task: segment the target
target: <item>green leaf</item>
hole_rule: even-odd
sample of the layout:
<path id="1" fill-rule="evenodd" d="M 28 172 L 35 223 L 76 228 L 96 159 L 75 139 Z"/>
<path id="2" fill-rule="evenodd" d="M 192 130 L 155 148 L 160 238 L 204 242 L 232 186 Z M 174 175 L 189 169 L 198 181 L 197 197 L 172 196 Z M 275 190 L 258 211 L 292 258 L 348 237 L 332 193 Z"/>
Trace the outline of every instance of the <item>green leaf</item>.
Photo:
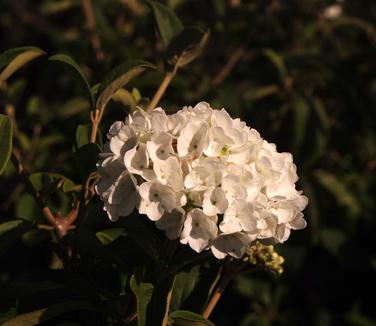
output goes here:
<path id="1" fill-rule="evenodd" d="M 180 311 L 175 311 L 170 314 L 169 318 L 173 321 L 173 325 L 176 326 L 205 326 L 203 325 L 210 326 L 214 326 L 214 324 L 208 320 L 203 317 L 203 316 L 196 313 L 190 312 L 192 311 L 178 310 Z"/>
<path id="2" fill-rule="evenodd" d="M 133 275 L 130 280 L 130 285 L 131 289 L 135 295 L 137 300 L 137 312 L 138 326 L 144 326 L 146 321 L 147 313 L 147 309 L 148 305 L 151 300 L 153 293 L 154 286 L 150 283 L 145 283 L 139 282 L 137 281 L 135 276 Z"/>
<path id="3" fill-rule="evenodd" d="M 172 12 L 169 8 L 162 4 L 154 1 L 145 1 L 151 8 L 158 27 L 158 30 L 160 34 L 165 47 L 169 44 L 171 39 L 183 29 L 183 25 L 179 18 Z"/>
<path id="4" fill-rule="evenodd" d="M 132 93 L 125 89 L 121 88 L 114 94 L 113 93 L 112 100 L 122 103 L 124 106 L 128 106 L 131 110 L 132 111 L 136 110 L 137 102 L 135 98 Z"/>
<path id="5" fill-rule="evenodd" d="M 188 271 L 181 272 L 176 275 L 175 282 L 172 295 L 171 305 L 171 309 L 174 311 L 182 308 L 185 301 L 191 294 L 198 283 L 200 275 L 200 266 L 196 265 Z"/>
<path id="6" fill-rule="evenodd" d="M 0 114 L 0 175 L 1 175 L 5 168 L 10 158 L 12 150 L 12 143 L 13 127 L 10 118 L 4 115 Z"/>
<path id="7" fill-rule="evenodd" d="M 36 47 L 21 47 L 12 49 L 6 51 L 0 55 L 0 69 L 5 68 L 0 75 L 0 81 L 4 81 L 10 77 L 10 76 L 24 65 L 29 62 L 38 57 L 46 54 L 44 51 Z"/>
<path id="8" fill-rule="evenodd" d="M 190 27 L 184 29 L 172 39 L 165 52 L 166 60 L 171 66 L 176 66 L 181 67 L 189 63 L 198 57 L 202 51 L 208 40 L 209 36 L 209 31 L 206 32 L 196 27 Z"/>
<path id="9" fill-rule="evenodd" d="M 33 185 L 36 190 L 40 193 L 42 197 L 48 197 L 58 189 L 62 189 L 64 192 L 68 192 L 72 191 L 75 186 L 76 186 L 74 182 L 65 176 L 57 173 L 37 172 L 39 173 L 34 173 L 29 176 L 29 180 Z"/>
<path id="10" fill-rule="evenodd" d="M 71 69 L 77 79 L 84 85 L 87 97 L 89 101 L 90 105 L 93 110 L 94 106 L 94 99 L 91 90 L 90 86 L 86 78 L 81 69 L 75 60 L 71 57 L 67 55 L 63 54 L 57 54 L 50 57 L 49 58 L 50 61 L 54 61 L 59 62 L 64 64 Z"/>
<path id="11" fill-rule="evenodd" d="M 113 228 L 111 229 L 103 230 L 96 233 L 97 238 L 100 240 L 103 245 L 108 245 L 114 241 L 121 236 L 126 234 L 122 228 Z"/>
<path id="12" fill-rule="evenodd" d="M 104 79 L 102 83 L 101 83 L 97 92 L 98 95 L 96 103 L 96 108 L 100 110 L 104 109 L 108 102 L 112 97 L 119 89 L 123 87 L 131 80 L 140 74 L 146 69 L 149 68 L 153 69 L 156 67 L 154 65 L 148 62 L 140 60 L 133 61 L 127 62 L 119 66 L 110 72 Z"/>
<path id="13" fill-rule="evenodd" d="M 77 150 L 73 155 L 73 159 L 82 179 L 82 180 L 86 180 L 89 175 L 96 170 L 96 164 L 99 159 L 100 148 L 97 144 L 93 143 L 89 143 L 84 145 Z"/>
<path id="14" fill-rule="evenodd" d="M 171 301 L 175 278 L 174 276 L 165 277 L 164 275 L 160 275 L 160 279 L 155 283 L 152 298 L 149 304 L 146 322 L 149 325 L 167 325 L 170 308 Z"/>
<path id="15" fill-rule="evenodd" d="M 83 146 L 89 143 L 90 143 L 91 125 L 92 124 L 87 124 L 83 125 L 79 125 L 76 130 L 75 141 L 76 145 L 76 149 L 78 149 Z"/>
<path id="16" fill-rule="evenodd" d="M 45 309 L 42 309 L 31 312 L 22 314 L 2 324 L 2 326 L 22 326 L 35 325 L 39 324 L 40 316 L 44 313 Z"/>
<path id="17" fill-rule="evenodd" d="M 8 221 L 0 224 L 0 256 L 6 253 L 8 249 L 12 247 L 15 242 L 20 239 L 23 234 L 28 231 L 35 227 L 30 223 L 22 220 L 14 220 L 12 221 Z"/>
<path id="18" fill-rule="evenodd" d="M 287 74 L 287 69 L 285 64 L 284 59 L 280 54 L 273 50 L 268 48 L 263 50 L 263 54 L 271 61 L 278 71 L 281 78 L 282 80 Z"/>
<path id="19" fill-rule="evenodd" d="M 159 238 L 148 228 L 143 219 L 139 214 L 133 214 L 127 218 L 119 221 L 118 225 L 124 228 L 125 233 L 145 251 L 155 263 L 159 264 L 163 262 L 163 247 L 161 242 Z"/>
<path id="20" fill-rule="evenodd" d="M 86 310 L 84 311 L 98 311 L 99 309 L 87 301 L 81 300 L 74 300 L 65 302 L 55 304 L 47 308 L 40 317 L 40 321 L 45 322 L 64 314 L 69 312 Z"/>
<path id="21" fill-rule="evenodd" d="M 305 136 L 306 130 L 306 126 L 310 110 L 310 108 L 307 102 L 304 98 L 299 97 L 292 103 L 292 107 L 294 112 L 294 121 L 293 144 L 295 152 L 296 154 L 302 146 Z"/>
<path id="22" fill-rule="evenodd" d="M 320 238 L 322 243 L 333 255 L 337 255 L 340 254 L 340 250 L 342 245 L 346 242 L 346 235 L 342 230 L 331 228 L 325 228 L 321 231 Z"/>
<path id="23" fill-rule="evenodd" d="M 322 170 L 317 170 L 313 172 L 316 180 L 334 196 L 338 204 L 347 208 L 350 215 L 355 216 L 361 213 L 361 209 L 357 199 L 351 192 L 345 184 L 335 175 Z"/>

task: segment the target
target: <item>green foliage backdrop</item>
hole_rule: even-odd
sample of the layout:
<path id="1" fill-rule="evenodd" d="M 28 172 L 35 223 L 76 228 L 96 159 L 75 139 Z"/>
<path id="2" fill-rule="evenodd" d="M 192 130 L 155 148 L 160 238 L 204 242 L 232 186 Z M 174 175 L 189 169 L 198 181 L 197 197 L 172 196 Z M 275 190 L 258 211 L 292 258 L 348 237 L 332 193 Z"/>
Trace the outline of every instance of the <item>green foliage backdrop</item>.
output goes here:
<path id="1" fill-rule="evenodd" d="M 164 2 L 180 17 L 185 26 L 196 26 L 211 32 L 208 44 L 199 58 L 179 70 L 160 103 L 168 112 L 205 100 L 218 110 L 224 106 L 233 117 L 239 117 L 258 130 L 268 140 L 277 144 L 279 150 L 292 152 L 297 165 L 301 186 L 310 201 L 306 212 L 308 228 L 293 234 L 288 243 L 276 248 L 286 259 L 282 276 L 258 273 L 237 277 L 223 296 L 211 319 L 218 325 L 376 325 L 374 290 L 376 270 L 376 253 L 374 249 L 376 165 L 376 2 L 371 0 L 345 0 L 336 2 L 320 0 L 255 0 L 169 0 Z M 149 7 L 143 2 L 135 0 L 93 0 L 95 27 L 89 25 L 81 0 L 12 1 L 2 0 L 0 4 L 0 51 L 27 45 L 37 46 L 50 55 L 64 52 L 74 58 L 91 85 L 98 84 L 111 69 L 128 60 L 143 59 L 157 66 L 133 80 L 108 108 L 100 130 L 107 130 L 112 121 L 124 119 L 125 114 L 154 94 L 164 76 L 162 52 L 165 41 L 171 38 L 167 31 L 160 39 Z M 14 119 L 15 146 L 27 170 L 33 174 L 34 185 L 49 184 L 40 192 L 46 195 L 57 188 L 62 189 L 49 199 L 51 207 L 60 209 L 64 216 L 70 211 L 68 196 L 76 196 L 70 187 L 81 183 L 79 167 L 90 166 L 96 162 L 82 162 L 88 155 L 72 156 L 72 148 L 79 148 L 88 141 L 87 127 L 89 106 L 86 89 L 61 65 L 40 56 L 12 76 L 0 89 L 0 111 Z M 103 243 L 119 237 L 105 215 L 88 214 L 74 247 L 84 257 L 94 257 L 107 263 L 99 265 L 89 261 L 81 265 L 81 277 L 74 273 L 74 261 L 69 276 L 48 273 L 52 251 L 59 250 L 58 244 L 51 244 L 49 230 L 31 229 L 29 224 L 0 224 L 0 322 L 20 312 L 40 309 L 52 292 L 61 296 L 52 300 L 57 308 L 50 313 L 58 315 L 59 303 L 72 298 L 61 287 L 61 282 L 92 297 L 99 294 L 92 285 L 101 286 L 109 298 L 124 280 L 115 277 L 113 258 L 87 244 L 100 239 Z M 0 222 L 16 217 L 32 223 L 45 223 L 36 203 L 26 191 L 9 162 L 0 178 Z M 113 252 L 130 250 L 133 254 L 131 264 L 140 264 L 139 248 L 130 241 L 126 243 L 111 243 Z M 83 321 L 79 315 L 74 317 L 77 324 L 93 325 L 99 321 L 94 312 Z M 89 312 L 94 308 L 85 301 L 70 301 L 72 306 Z M 149 289 L 140 287 L 134 279 L 131 283 L 144 296 Z M 41 170 L 55 175 L 40 175 Z M 98 233 L 96 239 L 88 229 Z M 69 312 L 70 306 L 59 307 Z M 194 268 L 186 274 L 198 273 Z"/>

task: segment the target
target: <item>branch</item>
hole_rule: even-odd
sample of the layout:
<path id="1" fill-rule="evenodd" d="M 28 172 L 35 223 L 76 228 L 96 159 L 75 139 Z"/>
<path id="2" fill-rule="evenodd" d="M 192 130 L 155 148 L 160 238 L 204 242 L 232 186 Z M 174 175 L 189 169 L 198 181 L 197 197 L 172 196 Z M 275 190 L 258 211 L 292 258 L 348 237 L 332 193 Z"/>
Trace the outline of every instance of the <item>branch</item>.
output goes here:
<path id="1" fill-rule="evenodd" d="M 213 81 L 213 86 L 217 86 L 223 82 L 228 76 L 241 58 L 242 58 L 245 53 L 246 49 L 243 45 L 236 50 L 232 54 L 225 65 L 223 67 L 214 78 Z"/>
<path id="2" fill-rule="evenodd" d="M 159 102 L 173 78 L 175 76 L 178 69 L 179 64 L 179 60 L 178 59 L 172 71 L 170 71 L 166 72 L 165 76 L 160 86 L 154 95 L 146 110 L 148 113 L 152 112 Z"/>
<path id="3" fill-rule="evenodd" d="M 104 58 L 104 52 L 102 51 L 100 38 L 96 32 L 96 24 L 94 12 L 91 0 L 81 0 L 82 7 L 86 18 L 88 28 L 90 33 L 90 41 L 95 52 L 97 61 L 102 61 Z"/>

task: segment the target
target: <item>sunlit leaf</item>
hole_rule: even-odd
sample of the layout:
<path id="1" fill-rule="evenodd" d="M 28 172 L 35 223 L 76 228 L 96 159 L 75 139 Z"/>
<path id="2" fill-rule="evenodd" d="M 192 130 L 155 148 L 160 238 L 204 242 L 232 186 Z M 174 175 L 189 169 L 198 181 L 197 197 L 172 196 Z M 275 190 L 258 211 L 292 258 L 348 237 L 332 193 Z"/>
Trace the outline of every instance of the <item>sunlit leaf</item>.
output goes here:
<path id="1" fill-rule="evenodd" d="M 0 175 L 4 170 L 10 158 L 12 150 L 12 142 L 13 128 L 11 120 L 7 116 L 0 114 Z"/>
<path id="2" fill-rule="evenodd" d="M 91 88 L 86 78 L 81 69 L 75 60 L 71 57 L 65 54 L 57 54 L 50 57 L 49 58 L 50 61 L 54 61 L 62 63 L 68 67 L 69 67 L 72 72 L 73 72 L 75 77 L 79 80 L 82 85 L 83 83 L 86 93 L 86 94 L 92 108 L 94 107 L 94 100 L 93 96 L 91 92 Z"/>
<path id="3" fill-rule="evenodd" d="M 45 54 L 47 54 L 44 51 L 36 47 L 21 47 L 19 48 L 14 48 L 6 51 L 0 55 L 0 69 L 4 69 L 0 75 L 0 81 L 3 81 L 7 79 L 15 72 L 27 63 L 36 58 Z"/>
<path id="4" fill-rule="evenodd" d="M 171 313 L 169 317 L 173 322 L 173 325 L 180 326 L 214 326 L 214 324 L 208 320 L 203 317 L 203 316 L 193 312 L 189 311 L 182 310 L 178 310 Z"/>
<path id="5" fill-rule="evenodd" d="M 136 108 L 137 104 L 137 102 L 135 98 L 132 93 L 127 90 L 123 88 L 120 88 L 118 91 L 113 94 L 112 99 L 113 100 L 117 102 L 119 102 L 123 105 L 129 107 L 133 112 Z"/>
<path id="6" fill-rule="evenodd" d="M 178 33 L 183 29 L 183 25 L 180 20 L 169 8 L 162 4 L 158 2 L 154 1 L 145 1 L 151 8 L 157 24 L 160 35 L 165 47 L 169 44 L 171 39 Z"/>
<path id="7" fill-rule="evenodd" d="M 98 97 L 96 103 L 96 108 L 101 110 L 104 109 L 108 102 L 111 98 L 119 89 L 123 87 L 131 80 L 143 72 L 146 68 L 153 69 L 156 67 L 149 62 L 138 60 L 133 61 L 127 62 L 119 66 L 113 70 L 105 77 L 103 81 L 100 85 L 97 91 Z"/>
<path id="8" fill-rule="evenodd" d="M 89 143 L 90 141 L 91 128 L 92 128 L 91 124 L 86 124 L 84 125 L 79 125 L 76 130 L 75 140 L 76 144 L 76 148 L 78 149 L 83 146 Z"/>
<path id="9" fill-rule="evenodd" d="M 20 326 L 35 325 L 39 324 L 40 316 L 44 313 L 45 309 L 41 309 L 32 312 L 26 313 L 19 315 L 13 319 L 10 320 L 1 325 L 3 326 Z"/>
<path id="10" fill-rule="evenodd" d="M 118 238 L 123 235 L 125 235 L 124 229 L 120 228 L 111 228 L 113 229 L 108 229 L 97 232 L 96 233 L 97 238 L 101 241 L 102 244 L 107 245 L 114 241 Z"/>

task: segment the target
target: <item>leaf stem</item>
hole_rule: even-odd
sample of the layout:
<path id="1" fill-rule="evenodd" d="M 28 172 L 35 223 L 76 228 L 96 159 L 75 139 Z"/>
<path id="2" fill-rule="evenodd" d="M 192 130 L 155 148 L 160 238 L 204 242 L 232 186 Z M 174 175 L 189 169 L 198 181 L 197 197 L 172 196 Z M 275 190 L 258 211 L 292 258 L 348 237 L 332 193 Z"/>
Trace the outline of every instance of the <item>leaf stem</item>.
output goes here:
<path id="1" fill-rule="evenodd" d="M 167 71 L 163 80 L 161 84 L 156 92 L 153 97 L 146 110 L 148 113 L 152 112 L 159 102 L 173 78 L 175 76 L 178 69 L 179 64 L 179 60 L 177 60 L 172 71 Z"/>

